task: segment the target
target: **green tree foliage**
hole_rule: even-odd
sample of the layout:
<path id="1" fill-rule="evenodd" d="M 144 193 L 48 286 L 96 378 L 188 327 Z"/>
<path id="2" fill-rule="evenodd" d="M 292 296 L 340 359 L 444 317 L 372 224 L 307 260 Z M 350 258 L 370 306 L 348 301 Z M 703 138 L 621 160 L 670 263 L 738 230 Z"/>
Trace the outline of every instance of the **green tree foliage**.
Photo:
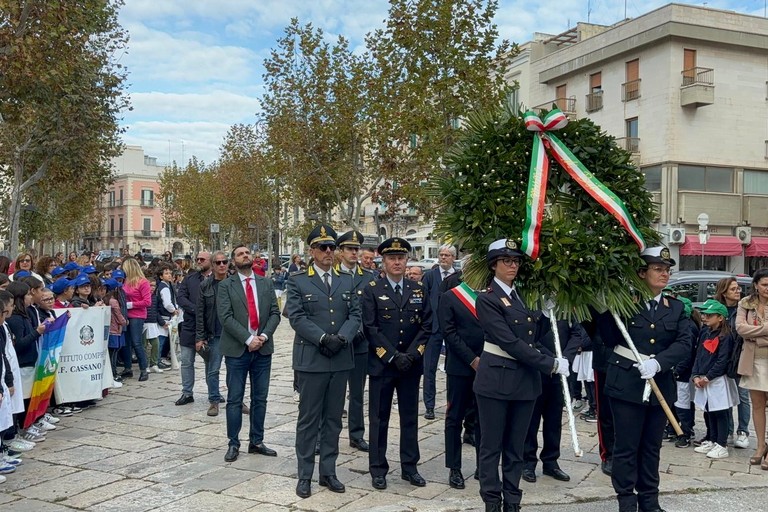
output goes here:
<path id="1" fill-rule="evenodd" d="M 71 226 L 83 221 L 92 211 L 93 199 L 103 193 L 111 179 L 110 159 L 121 150 L 119 120 L 120 112 L 129 107 L 124 91 L 125 70 L 118 62 L 128 38 L 116 19 L 122 0 L 0 0 L 0 172 L 11 190 L 9 213 L 11 252 L 17 252 L 21 214 L 24 203 L 34 202 L 41 216 L 36 223 L 40 236 L 54 236 L 49 227 L 56 224 Z M 41 219 L 55 219 L 55 222 L 39 222 Z M 55 187 L 57 194 L 45 189 Z M 41 181 L 51 187 L 40 187 Z"/>

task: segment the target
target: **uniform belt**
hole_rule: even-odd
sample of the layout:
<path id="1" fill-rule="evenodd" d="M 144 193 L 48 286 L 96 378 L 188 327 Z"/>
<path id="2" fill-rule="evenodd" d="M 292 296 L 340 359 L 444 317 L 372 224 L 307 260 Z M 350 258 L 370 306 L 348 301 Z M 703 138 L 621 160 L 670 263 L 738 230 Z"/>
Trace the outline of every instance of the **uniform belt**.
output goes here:
<path id="1" fill-rule="evenodd" d="M 620 345 L 614 346 L 614 353 L 633 361 L 637 361 L 637 360 L 634 354 L 629 348 Z M 640 354 L 641 361 L 645 361 L 651 358 L 649 356 L 644 354 Z"/>
<path id="2" fill-rule="evenodd" d="M 502 357 L 513 360 L 517 359 L 510 355 L 500 347 L 498 345 L 485 341 L 484 344 L 483 351 Z"/>

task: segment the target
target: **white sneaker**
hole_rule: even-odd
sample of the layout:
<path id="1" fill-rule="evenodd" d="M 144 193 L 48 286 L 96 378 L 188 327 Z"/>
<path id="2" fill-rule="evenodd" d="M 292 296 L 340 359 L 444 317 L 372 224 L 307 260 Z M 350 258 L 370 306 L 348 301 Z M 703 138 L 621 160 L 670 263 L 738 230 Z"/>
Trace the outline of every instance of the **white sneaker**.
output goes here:
<path id="1" fill-rule="evenodd" d="M 150 373 L 156 373 L 160 374 L 163 373 L 163 369 L 162 371 L 156 364 L 148 369 Z"/>
<path id="2" fill-rule="evenodd" d="M 46 440 L 45 439 L 46 434 L 45 431 L 33 424 L 28 428 L 26 430 L 26 435 L 34 437 L 40 438 L 40 441 Z M 33 442 L 37 442 L 39 441 L 33 438 Z"/>
<path id="3" fill-rule="evenodd" d="M 58 427 L 48 422 L 43 419 L 39 419 L 34 425 L 36 427 L 40 430 L 43 431 L 49 431 L 54 430 Z"/>
<path id="4" fill-rule="evenodd" d="M 293 393 L 293 398 L 294 402 L 299 402 L 300 400 L 300 395 L 298 391 L 294 390 Z"/>
<path id="5" fill-rule="evenodd" d="M 15 452 L 26 452 L 32 450 L 35 446 L 34 442 L 24 440 L 19 437 L 16 437 L 7 443 L 8 447 Z"/>
<path id="6" fill-rule="evenodd" d="M 112 388 L 118 389 L 116 388 L 121 388 L 123 387 L 123 383 L 121 382 L 113 381 Z"/>
<path id="7" fill-rule="evenodd" d="M 749 438 L 747 433 L 743 432 L 739 432 L 737 437 L 735 441 L 734 440 L 734 445 L 736 448 L 745 449 L 749 447 Z"/>
<path id="8" fill-rule="evenodd" d="M 694 449 L 695 452 L 700 453 L 708 454 L 708 453 L 715 445 L 716 444 L 711 441 L 706 441 L 702 442 L 702 444 Z"/>
<path id="9" fill-rule="evenodd" d="M 6 477 L 2 475 L 0 475 L 0 484 L 4 483 L 6 481 Z"/>
<path id="10" fill-rule="evenodd" d="M 721 446 L 714 442 L 712 449 L 708 452 L 706 454 L 707 457 L 713 459 L 719 459 L 728 458 L 729 454 L 727 447 Z"/>
<path id="11" fill-rule="evenodd" d="M 573 401 L 572 402 L 572 410 L 577 411 L 583 408 L 584 407 L 584 403 L 581 399 L 577 399 Z"/>
<path id="12" fill-rule="evenodd" d="M 42 418 L 42 420 L 46 421 L 47 423 L 54 424 L 58 424 L 60 421 L 60 419 L 54 416 L 49 413 L 46 413 Z"/>

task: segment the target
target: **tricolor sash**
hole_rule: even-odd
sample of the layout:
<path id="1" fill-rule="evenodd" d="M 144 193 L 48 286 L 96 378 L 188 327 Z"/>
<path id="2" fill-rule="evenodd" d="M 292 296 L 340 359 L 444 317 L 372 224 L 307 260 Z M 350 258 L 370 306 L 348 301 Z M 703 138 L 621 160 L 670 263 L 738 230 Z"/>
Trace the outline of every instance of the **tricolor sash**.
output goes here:
<path id="1" fill-rule="evenodd" d="M 466 283 L 462 282 L 459 285 L 451 289 L 451 290 L 465 307 L 470 311 L 475 318 L 477 318 L 476 307 L 477 294 Z"/>

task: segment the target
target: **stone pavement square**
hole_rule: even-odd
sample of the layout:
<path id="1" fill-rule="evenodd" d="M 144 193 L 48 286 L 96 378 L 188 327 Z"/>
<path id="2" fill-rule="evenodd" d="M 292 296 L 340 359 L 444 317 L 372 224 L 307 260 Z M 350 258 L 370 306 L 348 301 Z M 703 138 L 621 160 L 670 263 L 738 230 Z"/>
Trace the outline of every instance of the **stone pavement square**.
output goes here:
<path id="1" fill-rule="evenodd" d="M 453 490 L 447 484 L 448 472 L 444 465 L 445 374 L 438 372 L 437 420 L 419 419 L 420 472 L 429 483 L 423 488 L 413 487 L 400 479 L 397 444 L 399 437 L 396 406 L 391 423 L 388 452 L 391 468 L 388 490 L 377 491 L 371 488 L 367 454 L 350 448 L 346 424 L 340 438 L 337 474 L 348 490 L 337 495 L 318 485 L 316 472 L 311 497 L 303 501 L 295 495 L 296 459 L 294 450 L 297 404 L 293 401 L 291 359 L 293 332 L 284 318 L 277 331 L 265 430 L 265 443 L 279 452 L 277 458 L 247 454 L 247 426 L 241 432 L 242 452 L 236 463 L 226 463 L 223 459 L 227 444 L 224 406 L 217 417 L 206 416 L 208 406 L 202 361 L 196 361 L 195 403 L 175 407 L 174 402 L 180 395 L 179 371 L 152 374 L 146 383 L 130 379 L 95 406 L 61 421 L 45 442 L 24 456 L 24 463 L 0 485 L 0 505 L 5 512 L 78 510 L 120 512 L 211 510 L 277 512 L 302 511 L 331 512 L 482 511 L 477 482 L 470 477 L 475 470 L 474 449 L 466 444 L 463 450 L 463 474 L 468 477 L 466 490 Z M 615 510 L 611 480 L 600 472 L 595 425 L 577 420 L 578 438 L 585 455 L 577 459 L 573 454 L 565 414 L 561 466 L 573 478 L 566 484 L 541 475 L 534 485 L 522 481 L 523 504 L 538 510 Z M 751 450 L 730 449 L 731 457 L 714 462 L 690 449 L 676 449 L 671 442 L 663 444 L 661 492 L 674 494 L 732 490 L 763 491 L 768 487 L 768 473 L 747 463 L 754 450 L 754 436 Z M 226 368 L 222 364 L 221 389 L 226 397 Z M 697 432 L 703 433 L 703 418 L 697 415 Z"/>

